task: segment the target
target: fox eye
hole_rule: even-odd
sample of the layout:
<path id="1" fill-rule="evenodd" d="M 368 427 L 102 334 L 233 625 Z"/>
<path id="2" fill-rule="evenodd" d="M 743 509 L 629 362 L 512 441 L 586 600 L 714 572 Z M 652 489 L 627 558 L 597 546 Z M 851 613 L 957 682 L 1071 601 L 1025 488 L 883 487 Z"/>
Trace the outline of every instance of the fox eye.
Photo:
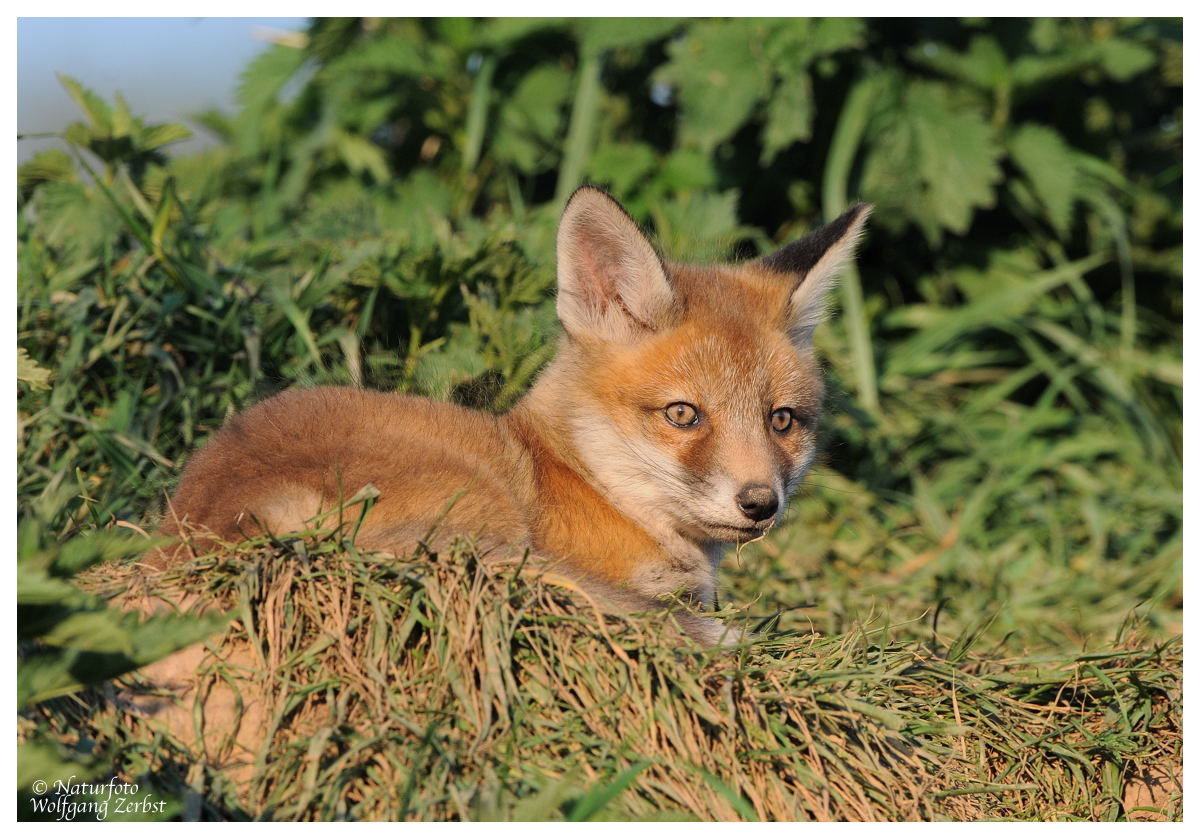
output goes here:
<path id="1" fill-rule="evenodd" d="M 781 408 L 773 411 L 770 418 L 772 429 L 779 433 L 786 433 L 792 426 L 796 417 L 790 408 Z"/>
<path id="2" fill-rule="evenodd" d="M 697 408 L 689 403 L 681 402 L 669 404 L 664 411 L 664 416 L 672 425 L 683 428 L 695 425 L 699 419 L 699 412 Z"/>

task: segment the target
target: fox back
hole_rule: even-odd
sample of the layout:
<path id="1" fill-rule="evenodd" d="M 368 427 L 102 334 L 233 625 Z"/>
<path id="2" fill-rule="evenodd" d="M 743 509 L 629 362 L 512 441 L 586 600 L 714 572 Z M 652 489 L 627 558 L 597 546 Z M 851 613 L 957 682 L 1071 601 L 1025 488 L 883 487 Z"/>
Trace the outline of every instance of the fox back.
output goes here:
<path id="1" fill-rule="evenodd" d="M 342 388 L 291 391 L 265 401 L 236 417 L 193 457 L 168 508 L 165 530 L 199 539 L 231 540 L 267 531 L 278 533 L 351 518 L 368 484 L 379 494 L 356 535 L 361 547 L 404 555 L 434 528 L 443 541 L 457 533 L 474 536 L 482 552 L 533 550 L 613 604 L 638 610 L 669 594 L 710 605 L 723 546 L 757 538 L 776 522 L 813 460 L 824 385 L 811 342 L 838 270 L 851 256 L 870 208 L 862 204 L 772 255 L 738 265 L 700 267 L 668 262 L 660 256 L 619 204 L 601 190 L 584 186 L 568 201 L 558 232 L 558 314 L 563 330 L 556 357 L 513 411 L 497 416 L 413 397 Z M 708 641 L 713 627 L 694 620 L 684 628 Z M 162 553 L 159 563 L 179 560 L 179 551 Z"/>

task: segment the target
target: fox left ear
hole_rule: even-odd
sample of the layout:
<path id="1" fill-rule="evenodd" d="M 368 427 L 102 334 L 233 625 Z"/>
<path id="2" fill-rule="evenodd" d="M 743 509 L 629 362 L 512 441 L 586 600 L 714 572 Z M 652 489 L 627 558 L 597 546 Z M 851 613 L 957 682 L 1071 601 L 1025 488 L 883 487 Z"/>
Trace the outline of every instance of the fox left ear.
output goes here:
<path id="1" fill-rule="evenodd" d="M 585 186 L 575 191 L 564 209 L 557 235 L 558 292 L 557 313 L 567 334 L 576 338 L 589 337 L 612 343 L 628 343 L 657 330 L 671 320 L 677 312 L 678 302 L 660 257 L 622 206 L 601 189 Z"/>
<path id="2" fill-rule="evenodd" d="M 796 284 L 789 299 L 788 314 L 789 332 L 797 343 L 807 342 L 816 326 L 824 319 L 828 295 L 844 265 L 851 259 L 873 206 L 861 202 L 853 206 L 831 222 L 807 234 L 802 238 L 757 261 L 759 265 L 777 273 L 795 276 Z"/>

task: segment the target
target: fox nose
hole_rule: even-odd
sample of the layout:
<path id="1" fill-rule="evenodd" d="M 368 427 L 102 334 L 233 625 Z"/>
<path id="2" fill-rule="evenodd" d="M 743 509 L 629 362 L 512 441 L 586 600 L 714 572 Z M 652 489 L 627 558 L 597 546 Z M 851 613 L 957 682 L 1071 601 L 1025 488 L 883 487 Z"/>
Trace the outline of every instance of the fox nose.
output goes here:
<path id="1" fill-rule="evenodd" d="M 762 521 L 773 516 L 778 509 L 779 501 L 775 492 L 771 487 L 760 484 L 753 484 L 743 487 L 736 497 L 739 508 L 749 518 L 754 521 Z"/>

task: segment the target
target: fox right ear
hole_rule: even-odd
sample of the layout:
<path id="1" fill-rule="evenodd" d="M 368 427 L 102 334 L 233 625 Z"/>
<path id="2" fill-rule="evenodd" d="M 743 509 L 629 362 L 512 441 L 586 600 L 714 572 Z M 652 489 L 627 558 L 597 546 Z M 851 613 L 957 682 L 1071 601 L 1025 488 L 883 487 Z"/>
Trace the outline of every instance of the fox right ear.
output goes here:
<path id="1" fill-rule="evenodd" d="M 667 277 L 662 260 L 624 208 L 606 193 L 594 187 L 580 187 L 568 201 L 557 232 L 558 316 L 568 334 L 577 338 L 588 336 L 608 342 L 627 343 L 663 327 L 671 318 L 676 305 L 676 296 Z"/>
<path id="2" fill-rule="evenodd" d="M 796 343 L 807 343 L 811 338 L 812 332 L 825 316 L 827 299 L 841 269 L 851 260 L 867 219 L 873 208 L 870 204 L 860 203 L 851 207 L 832 221 L 779 250 L 758 260 L 758 264 L 772 271 L 792 277 L 795 284 L 790 297 L 787 315 L 789 332 Z"/>

